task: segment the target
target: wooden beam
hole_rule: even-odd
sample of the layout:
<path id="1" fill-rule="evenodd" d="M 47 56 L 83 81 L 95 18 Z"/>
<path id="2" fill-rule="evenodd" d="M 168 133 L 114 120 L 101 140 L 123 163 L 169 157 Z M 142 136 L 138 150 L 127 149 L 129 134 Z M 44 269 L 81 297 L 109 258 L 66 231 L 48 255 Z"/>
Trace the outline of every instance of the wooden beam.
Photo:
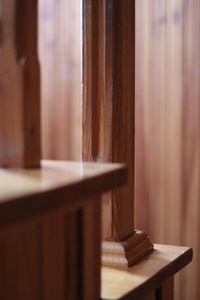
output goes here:
<path id="1" fill-rule="evenodd" d="M 117 264 L 131 265 L 143 255 L 151 250 L 152 246 L 146 234 L 134 230 L 134 143 L 135 121 L 135 5 L 135 1 L 129 0 L 123 0 L 95 1 L 87 0 L 84 3 L 84 36 L 83 40 L 84 46 L 84 75 L 83 124 L 83 159 L 87 160 L 107 162 L 121 162 L 126 163 L 129 169 L 129 176 L 128 185 L 104 196 L 103 207 L 103 239 L 107 241 L 103 243 L 103 262 L 110 265 Z M 121 258 L 116 263 L 119 248 Z M 118 252 L 112 257 L 112 251 Z"/>
<path id="2" fill-rule="evenodd" d="M 0 72 L 0 165 L 2 167 L 38 167 L 40 164 L 40 75 L 37 51 L 37 18 L 38 0 L 32 0 L 28 1 L 24 0 L 1 0 L 1 7 L 0 41 L 1 45 Z"/>

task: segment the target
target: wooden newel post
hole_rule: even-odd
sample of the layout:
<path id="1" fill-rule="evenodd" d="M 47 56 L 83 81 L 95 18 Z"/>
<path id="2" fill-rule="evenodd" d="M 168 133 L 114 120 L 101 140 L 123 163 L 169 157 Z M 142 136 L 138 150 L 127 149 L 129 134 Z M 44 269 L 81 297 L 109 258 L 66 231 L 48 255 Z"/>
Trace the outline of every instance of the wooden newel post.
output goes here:
<path id="1" fill-rule="evenodd" d="M 146 234 L 140 231 L 134 230 L 134 134 L 135 120 L 134 116 L 135 98 L 135 1 L 131 0 L 101 0 L 95 1 L 89 0 L 85 0 L 84 5 L 84 91 L 83 118 L 83 156 L 84 160 L 111 162 L 121 162 L 126 163 L 129 169 L 129 180 L 127 186 L 104 196 L 103 205 L 103 246 L 102 262 L 107 265 L 131 266 L 137 260 L 147 253 L 152 250 L 152 245 Z"/>
<path id="2" fill-rule="evenodd" d="M 37 28 L 38 0 L 2 0 L 0 10 L 0 103 L 0 167 L 39 167 L 40 163 L 41 150 L 40 135 L 40 74 L 37 47 Z"/>

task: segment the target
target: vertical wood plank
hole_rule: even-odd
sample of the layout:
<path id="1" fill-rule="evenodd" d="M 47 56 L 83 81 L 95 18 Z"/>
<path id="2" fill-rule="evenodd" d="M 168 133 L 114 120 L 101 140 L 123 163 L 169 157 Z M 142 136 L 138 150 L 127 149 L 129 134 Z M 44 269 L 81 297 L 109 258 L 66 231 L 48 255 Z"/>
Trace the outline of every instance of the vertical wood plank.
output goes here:
<path id="1" fill-rule="evenodd" d="M 39 232 L 37 226 L 33 226 L 32 228 L 23 228 L 20 232 L 16 230 L 10 233 L 6 236 L 0 236 L 0 298 L 7 300 L 24 300 L 31 299 L 29 300 L 41 299 L 41 278 L 40 273 L 41 269 L 39 257 L 40 256 L 38 244 L 39 244 L 38 234 Z"/>
<path id="2" fill-rule="evenodd" d="M 199 146 L 199 119 L 200 108 L 199 76 L 200 52 L 199 32 L 200 28 L 199 21 L 199 0 L 187 1 L 182 0 L 156 1 L 136 1 L 137 9 L 140 13 L 137 17 L 136 87 L 136 190 L 135 194 L 136 202 L 136 225 L 147 231 L 155 242 L 188 245 L 192 246 L 195 254 L 199 252 L 200 243 L 198 238 L 199 226 L 200 165 Z M 175 292 L 176 299 L 199 299 L 200 295 L 198 279 L 200 272 L 198 256 L 194 256 L 193 263 L 176 277 Z"/>
<path id="3" fill-rule="evenodd" d="M 103 134 L 104 141 L 101 141 L 102 146 L 104 147 L 103 152 L 100 157 L 103 161 L 112 161 L 113 156 L 112 149 L 112 127 L 113 105 L 112 99 L 113 89 L 113 58 L 112 60 L 113 52 L 113 42 L 112 25 L 113 21 L 112 0 L 110 0 L 105 2 L 105 33 L 104 31 L 105 37 L 105 62 L 106 70 L 104 75 L 105 77 L 105 98 L 101 99 L 103 103 L 103 108 L 102 117 L 104 125 L 104 129 Z M 109 239 L 113 236 L 112 219 L 113 211 L 112 193 L 108 193 L 102 196 L 102 227 L 103 239 Z"/>
<path id="4" fill-rule="evenodd" d="M 65 262 L 66 268 L 66 279 L 65 283 L 66 287 L 66 293 L 65 298 L 71 300 L 78 299 L 82 297 L 83 292 L 81 284 L 82 280 L 83 269 L 83 254 L 84 256 L 83 247 L 83 232 L 82 228 L 85 224 L 82 224 L 82 209 L 73 214 L 67 215 L 66 219 L 67 223 L 66 230 L 66 252 L 64 253 L 65 257 L 66 264 Z"/>
<path id="5" fill-rule="evenodd" d="M 182 133 L 181 128 L 183 89 L 183 46 L 183 0 L 171 0 L 166 2 L 167 14 L 168 20 L 166 30 L 167 30 L 166 37 L 167 56 L 166 57 L 166 91 L 165 108 L 166 114 L 165 123 L 166 121 L 165 130 L 165 157 L 167 157 L 165 165 L 165 189 L 164 216 L 165 221 L 164 230 L 165 239 L 174 244 L 180 244 L 181 223 L 175 221 L 181 219 L 181 145 Z M 171 222 L 168 222 L 170 216 Z"/>
<path id="6" fill-rule="evenodd" d="M 53 219 L 48 220 L 41 225 L 42 260 L 43 266 L 43 279 L 44 287 L 43 296 L 45 300 L 55 299 L 62 300 L 67 299 L 71 300 L 78 299 L 81 297 L 80 283 L 82 271 L 82 267 L 81 258 L 83 254 L 81 245 L 82 239 L 80 226 L 82 226 L 79 212 L 75 212 L 66 215 L 54 217 Z"/>
<path id="7" fill-rule="evenodd" d="M 129 179 L 126 187 L 113 192 L 113 225 L 114 223 L 113 233 L 114 239 L 120 241 L 133 233 L 134 225 L 134 135 L 134 128 L 135 122 L 134 118 L 135 110 L 135 1 L 130 0 L 120 1 L 117 0 L 113 2 L 113 95 L 112 138 L 112 143 L 113 161 L 126 163 L 129 169 Z"/>
<path id="8" fill-rule="evenodd" d="M 84 87 L 83 91 L 84 95 L 83 99 L 83 158 L 87 161 L 91 160 L 93 161 L 104 160 L 104 128 L 104 105 L 106 105 L 105 98 L 105 80 L 104 76 L 105 68 L 105 1 L 97 1 L 87 0 L 83 2 L 84 8 L 84 28 L 83 35 L 84 39 L 83 44 L 84 48 L 83 67 L 83 77 Z"/>
<path id="9" fill-rule="evenodd" d="M 81 23 L 82 19 L 81 10 L 81 1 L 67 0 L 39 0 L 39 50 L 41 65 L 41 85 L 42 119 L 42 154 L 45 159 L 81 160 L 81 122 L 82 118 L 81 113 L 81 58 L 81 40 L 82 28 Z"/>
<path id="10" fill-rule="evenodd" d="M 198 300 L 200 296 L 199 275 L 200 277 L 200 258 L 199 260 L 200 242 L 199 234 L 200 226 L 199 218 L 200 212 L 200 206 L 199 202 L 200 194 L 200 117 L 200 34 L 200 2 L 197 0 L 193 0 L 189 2 L 183 0 L 183 88 L 182 111 L 182 142 L 181 146 L 182 156 L 182 170 L 181 187 L 182 191 L 181 216 L 180 222 L 181 226 L 181 243 L 191 245 L 194 250 L 194 256 L 192 264 L 180 274 L 180 298 L 185 300 L 191 298 Z"/>
<path id="11" fill-rule="evenodd" d="M 167 280 L 167 281 L 162 284 L 162 294 L 163 300 L 174 300 L 174 277 L 171 277 L 171 278 Z"/>
<path id="12" fill-rule="evenodd" d="M 101 220 L 101 210 L 100 201 L 97 197 L 96 200 L 89 201 L 85 206 L 83 212 L 83 251 L 84 255 L 82 281 L 83 281 L 84 299 L 91 300 L 95 300 L 99 299 L 100 295 L 100 269 L 101 263 L 100 265 L 101 247 L 101 228 L 100 224 Z"/>
<path id="13" fill-rule="evenodd" d="M 134 34 L 135 26 L 135 2 L 130 0 L 120 1 L 107 1 L 105 6 L 105 1 L 95 1 L 85 1 L 84 14 L 84 87 L 83 110 L 83 160 L 123 162 L 127 164 L 129 168 L 129 182 L 127 187 L 116 191 L 104 198 L 103 213 L 106 211 L 106 216 L 103 215 L 103 238 L 119 241 L 126 238 L 133 233 L 134 225 L 134 202 L 133 198 L 134 192 L 134 91 L 135 52 L 134 50 L 135 44 Z"/>
<path id="14" fill-rule="evenodd" d="M 0 166 L 7 167 L 14 167 L 18 166 L 29 167 L 38 167 L 40 164 L 40 75 L 37 51 L 37 9 L 38 1 L 33 0 L 29 1 L 21 0 L 3 0 L 1 3 L 1 47 L 0 70 L 0 83 L 1 87 L 0 108 L 1 112 L 0 151 Z"/>
<path id="15" fill-rule="evenodd" d="M 136 122 L 135 131 L 135 201 L 135 224 L 137 224 L 137 228 L 141 228 L 147 232 L 148 232 L 149 220 L 149 196 L 150 188 L 147 182 L 147 178 L 146 173 L 147 173 L 145 156 L 146 152 L 145 145 L 146 141 L 145 130 L 145 123 L 146 116 L 144 113 L 144 102 L 146 97 L 146 93 L 149 93 L 148 86 L 148 78 L 149 77 L 145 76 L 148 65 L 149 57 L 151 50 L 148 46 L 149 45 L 148 40 L 152 35 L 150 32 L 151 30 L 150 21 L 149 4 L 148 6 L 149 1 L 147 0 L 139 1 L 141 0 L 136 0 L 136 62 L 135 93 L 136 97 L 135 106 L 135 124 Z M 139 201 L 139 199 L 143 199 L 143 201 Z"/>
<path id="16" fill-rule="evenodd" d="M 54 300 L 52 299 L 64 300 L 66 296 L 65 292 L 66 278 L 65 268 L 66 268 L 65 260 L 66 252 L 66 241 L 65 220 L 63 216 L 59 218 L 61 219 L 56 218 L 49 221 L 44 222 L 40 226 L 41 234 L 40 232 L 41 254 L 42 258 L 41 262 L 43 266 L 42 276 L 43 288 L 43 299 L 46 300 Z"/>
<path id="17" fill-rule="evenodd" d="M 112 99 L 113 95 L 112 88 L 113 84 L 112 67 L 112 44 L 113 40 L 112 35 L 112 1 L 95 1 L 87 0 L 83 2 L 84 12 L 83 27 L 83 45 L 84 49 L 83 62 L 83 80 L 84 84 L 83 89 L 83 159 L 86 161 L 112 161 L 112 112 L 113 108 Z M 102 217 L 103 239 L 111 238 L 113 230 L 112 225 L 112 197 L 111 193 L 107 193 L 101 197 L 103 197 L 102 202 Z M 107 67 L 107 71 L 105 71 L 105 66 Z"/>
<path id="18" fill-rule="evenodd" d="M 92 300 L 99 299 L 100 291 L 100 200 L 93 201 L 92 199 L 79 210 L 74 211 L 67 214 L 65 213 L 53 215 L 44 218 L 40 221 L 33 222 L 32 225 L 25 223 L 19 227 L 11 228 L 0 236 L 0 298 L 6 300 L 33 300 L 37 299 L 46 300 L 63 300 L 67 299 L 72 300 L 78 300 L 83 298 Z"/>

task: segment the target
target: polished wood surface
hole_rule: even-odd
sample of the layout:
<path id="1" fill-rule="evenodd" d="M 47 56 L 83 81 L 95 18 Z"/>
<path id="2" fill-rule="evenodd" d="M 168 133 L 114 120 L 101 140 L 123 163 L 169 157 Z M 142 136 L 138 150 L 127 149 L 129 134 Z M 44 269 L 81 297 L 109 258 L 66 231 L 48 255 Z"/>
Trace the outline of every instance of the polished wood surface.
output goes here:
<path id="1" fill-rule="evenodd" d="M 32 169 L 28 170 L 22 169 L 0 169 L 0 224 L 3 225 L 18 220 L 22 220 L 27 217 L 41 213 L 45 210 L 49 211 L 61 208 L 68 203 L 68 205 L 84 198 L 89 197 L 116 187 L 125 183 L 127 179 L 127 170 L 124 165 L 116 164 L 88 163 L 76 162 L 48 161 L 43 161 L 40 169 Z"/>
<path id="2" fill-rule="evenodd" d="M 173 277 L 173 275 L 186 265 L 192 260 L 192 249 L 185 247 L 170 246 L 164 245 L 155 245 L 155 250 L 144 258 L 134 266 L 125 270 L 125 269 L 102 267 L 102 286 L 101 299 L 110 300 L 118 299 L 135 300 L 143 300 L 143 298 L 150 293 L 150 294 L 164 283 L 164 289 L 166 288 L 165 284 L 169 286 L 171 284 L 170 281 L 166 282 L 169 278 Z M 168 300 L 174 298 L 166 298 L 162 298 Z"/>
<path id="3" fill-rule="evenodd" d="M 150 235 L 153 241 L 163 243 L 189 245 L 194 249 L 194 261 L 185 271 L 181 272 L 180 279 L 176 279 L 176 299 L 185 300 L 191 299 L 200 300 L 200 288 L 199 284 L 200 270 L 200 262 L 199 255 L 200 249 L 199 226 L 199 219 L 200 207 L 199 203 L 200 193 L 200 72 L 200 0 L 185 1 L 181 0 L 136 0 L 136 7 L 136 129 L 135 192 L 136 210 L 135 217 L 136 225 Z"/>
<path id="4" fill-rule="evenodd" d="M 1 50 L 0 63 L 0 84 L 1 88 L 0 114 L 0 166 L 7 167 L 38 167 L 40 164 L 40 159 L 41 155 L 40 150 L 40 75 L 37 48 L 37 18 L 38 0 L 25 1 L 11 0 L 12 1 L 2 0 L 1 3 L 0 43 Z"/>
<path id="5" fill-rule="evenodd" d="M 39 50 L 41 66 L 41 91 L 42 113 L 42 151 L 44 159 L 81 160 L 81 124 L 82 120 L 81 107 L 81 43 L 81 1 L 77 0 L 39 0 Z"/>
<path id="6" fill-rule="evenodd" d="M 121 164 L 111 164 L 53 161 L 42 161 L 41 169 L 0 169 L 0 298 L 6 300 L 32 300 L 36 299 L 47 300 L 73 300 L 77 299 L 98 300 L 100 295 L 100 268 L 101 246 L 101 193 L 125 184 L 127 180 L 127 168 Z"/>

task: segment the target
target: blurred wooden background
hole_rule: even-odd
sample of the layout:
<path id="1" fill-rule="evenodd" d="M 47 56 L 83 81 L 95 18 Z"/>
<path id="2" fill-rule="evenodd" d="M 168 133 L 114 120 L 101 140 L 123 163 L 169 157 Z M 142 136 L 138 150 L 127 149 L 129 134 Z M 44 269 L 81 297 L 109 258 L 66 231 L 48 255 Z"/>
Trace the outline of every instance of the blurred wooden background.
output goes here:
<path id="1" fill-rule="evenodd" d="M 136 30 L 137 45 L 136 54 L 136 163 L 135 190 L 136 212 L 136 225 L 149 233 L 153 242 L 183 245 L 188 245 L 194 247 L 194 261 L 177 279 L 176 290 L 176 300 L 200 300 L 200 287 L 199 283 L 200 271 L 200 138 L 200 0 L 136 0 L 137 13 Z"/>
<path id="2" fill-rule="evenodd" d="M 198 282 L 200 275 L 200 238 L 198 233 L 200 229 L 200 0 L 136 0 L 136 141 L 135 198 L 136 222 L 137 228 L 142 229 L 149 233 L 153 242 L 193 246 L 195 254 L 193 263 L 177 277 L 176 290 L 176 300 L 200 300 L 200 286 Z M 78 159 L 81 155 L 81 29 L 81 9 L 79 0 L 40 0 L 39 22 L 40 38 L 40 55 L 42 70 L 42 112 L 43 144 L 43 157 L 55 159 Z"/>
<path id="3" fill-rule="evenodd" d="M 81 68 L 81 0 L 39 0 L 39 48 L 41 64 L 42 94 L 42 135 L 43 157 L 54 159 L 80 159 L 81 151 Z"/>

